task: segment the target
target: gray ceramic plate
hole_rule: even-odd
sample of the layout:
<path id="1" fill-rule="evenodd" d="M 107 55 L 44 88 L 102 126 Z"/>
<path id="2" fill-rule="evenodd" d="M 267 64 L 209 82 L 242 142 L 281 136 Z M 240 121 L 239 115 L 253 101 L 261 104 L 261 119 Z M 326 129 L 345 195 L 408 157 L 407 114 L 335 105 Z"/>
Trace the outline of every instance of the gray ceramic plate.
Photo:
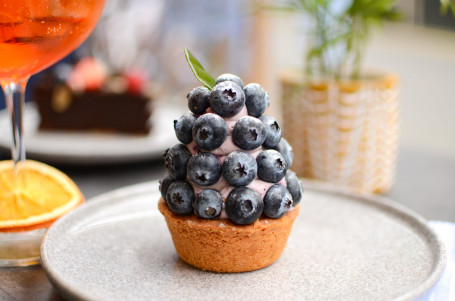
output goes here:
<path id="1" fill-rule="evenodd" d="M 151 119 L 153 123 L 152 129 L 148 135 L 134 135 L 97 132 L 42 131 L 38 129 L 40 117 L 34 103 L 29 103 L 25 106 L 24 115 L 24 128 L 27 157 L 52 163 L 75 164 L 103 164 L 129 162 L 138 162 L 155 158 L 161 156 L 165 149 L 177 143 L 172 125 L 169 121 L 178 118 L 181 112 L 180 108 L 167 105 L 164 101 L 156 101 L 161 104 L 155 106 Z M 0 115 L 0 148 L 9 154 L 11 142 L 10 122 L 7 110 L 1 110 Z"/>
<path id="2" fill-rule="evenodd" d="M 42 264 L 49 278 L 62 295 L 69 299 L 100 300 L 243 300 L 251 299 L 260 300 L 280 299 L 284 300 L 387 300 L 391 299 L 410 300 L 422 297 L 438 280 L 444 268 L 445 258 L 443 247 L 439 239 L 422 218 L 391 200 L 370 196 L 361 196 L 320 183 L 304 182 L 305 192 L 300 215 L 296 221 L 284 253 L 276 263 L 269 267 L 258 271 L 238 274 L 219 274 L 201 271 L 182 262 L 175 251 L 163 217 L 157 212 L 158 188 L 156 181 L 125 188 L 100 196 L 62 218 L 53 225 L 45 236 L 42 246 Z"/>

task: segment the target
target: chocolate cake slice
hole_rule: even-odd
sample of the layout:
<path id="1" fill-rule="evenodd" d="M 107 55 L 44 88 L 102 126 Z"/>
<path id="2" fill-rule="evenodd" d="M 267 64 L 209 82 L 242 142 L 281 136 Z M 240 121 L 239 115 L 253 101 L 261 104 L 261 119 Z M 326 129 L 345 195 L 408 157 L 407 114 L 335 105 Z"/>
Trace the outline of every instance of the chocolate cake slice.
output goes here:
<path id="1" fill-rule="evenodd" d="M 151 99 L 150 94 L 147 90 L 147 83 L 146 76 L 139 71 L 120 74 L 110 74 L 101 62 L 93 58 L 87 57 L 72 65 L 67 65 L 62 68 L 49 69 L 38 77 L 32 94 L 41 118 L 39 129 L 44 130 L 100 131 L 133 134 L 148 134 L 151 128 L 150 118 L 151 114 Z"/>
<path id="2" fill-rule="evenodd" d="M 102 131 L 127 133 L 136 134 L 148 134 L 150 130 L 150 125 L 149 120 L 151 113 L 150 105 L 151 99 L 143 95 L 126 93 L 106 92 L 101 90 L 85 91 L 81 93 L 75 93 L 66 85 L 62 83 L 55 86 L 47 84 L 36 86 L 34 92 L 34 100 L 37 105 L 41 119 L 38 129 L 47 130 Z"/>

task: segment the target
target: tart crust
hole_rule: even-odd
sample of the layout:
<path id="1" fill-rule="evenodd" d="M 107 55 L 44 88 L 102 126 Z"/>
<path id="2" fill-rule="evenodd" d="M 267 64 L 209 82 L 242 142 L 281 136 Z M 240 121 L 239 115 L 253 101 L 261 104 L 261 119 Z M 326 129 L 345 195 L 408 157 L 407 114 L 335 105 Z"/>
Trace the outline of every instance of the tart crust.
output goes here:
<path id="1" fill-rule="evenodd" d="M 194 215 L 186 216 L 180 216 L 173 213 L 168 207 L 165 201 L 161 198 L 158 204 L 158 208 L 165 218 L 177 252 L 181 259 L 191 265 L 201 269 L 215 272 L 230 273 L 252 271 L 269 266 L 279 258 L 284 249 L 293 224 L 300 210 L 299 204 L 280 219 L 261 218 L 250 225 L 237 225 L 226 219 L 218 219 L 214 220 L 202 219 Z"/>

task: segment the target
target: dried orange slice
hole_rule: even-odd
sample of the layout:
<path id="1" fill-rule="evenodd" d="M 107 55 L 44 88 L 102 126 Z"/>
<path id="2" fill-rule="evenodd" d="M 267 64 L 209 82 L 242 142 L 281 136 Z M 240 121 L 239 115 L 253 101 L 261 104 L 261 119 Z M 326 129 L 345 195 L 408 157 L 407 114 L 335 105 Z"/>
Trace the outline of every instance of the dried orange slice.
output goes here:
<path id="1" fill-rule="evenodd" d="M 69 177 L 60 171 L 46 164 L 30 160 L 23 162 L 19 162 L 15 171 L 13 162 L 9 160 L 7 161 L 0 161 L 0 231 L 24 231 L 48 226 L 59 217 L 71 210 L 84 201 L 84 198 L 77 186 Z"/>

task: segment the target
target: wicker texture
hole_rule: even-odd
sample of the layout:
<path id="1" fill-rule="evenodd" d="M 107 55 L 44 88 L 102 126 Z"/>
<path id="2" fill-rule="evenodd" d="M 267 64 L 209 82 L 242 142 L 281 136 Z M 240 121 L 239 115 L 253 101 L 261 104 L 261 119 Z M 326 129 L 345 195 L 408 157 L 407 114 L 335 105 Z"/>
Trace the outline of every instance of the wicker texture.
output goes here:
<path id="1" fill-rule="evenodd" d="M 349 186 L 361 192 L 385 192 L 393 185 L 395 176 L 398 147 L 399 127 L 399 85 L 396 77 L 392 76 L 353 82 L 337 82 L 301 85 L 299 80 L 287 78 L 282 80 L 283 96 L 282 102 L 283 112 L 283 133 L 293 147 L 295 156 L 293 168 L 300 176 L 324 180 Z"/>

